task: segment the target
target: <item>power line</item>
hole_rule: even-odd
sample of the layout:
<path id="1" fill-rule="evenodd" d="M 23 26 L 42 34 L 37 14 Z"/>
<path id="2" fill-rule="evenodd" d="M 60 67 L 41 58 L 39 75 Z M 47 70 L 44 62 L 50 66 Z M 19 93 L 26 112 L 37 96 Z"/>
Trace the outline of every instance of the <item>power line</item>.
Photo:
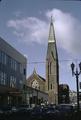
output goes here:
<path id="1" fill-rule="evenodd" d="M 38 61 L 36 62 L 29 62 L 26 64 L 36 64 L 43 63 L 47 63 L 44 61 Z"/>
<path id="2" fill-rule="evenodd" d="M 63 62 L 74 61 L 81 61 L 81 59 L 60 59 L 59 62 Z M 34 60 L 33 62 L 29 62 L 26 64 L 43 64 L 47 62 L 45 61 L 37 61 L 35 62 Z"/>

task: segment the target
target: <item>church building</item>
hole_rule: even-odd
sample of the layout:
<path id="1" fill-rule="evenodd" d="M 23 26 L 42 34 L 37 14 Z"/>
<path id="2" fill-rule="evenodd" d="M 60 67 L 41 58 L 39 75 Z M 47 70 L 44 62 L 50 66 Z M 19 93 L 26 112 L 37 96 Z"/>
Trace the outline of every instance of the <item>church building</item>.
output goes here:
<path id="1" fill-rule="evenodd" d="M 37 73 L 34 67 L 34 70 L 32 74 L 28 77 L 27 81 L 27 85 L 35 89 L 39 90 L 43 92 L 45 92 L 45 84 L 46 80 L 38 74 Z"/>
<path id="2" fill-rule="evenodd" d="M 45 93 L 49 94 L 48 95 L 48 103 L 51 104 L 58 104 L 58 95 L 59 97 L 58 93 L 59 79 L 59 72 L 58 57 L 57 50 L 56 41 L 54 28 L 53 21 L 52 17 L 51 16 L 50 29 L 49 29 L 48 44 L 46 58 L 46 79 L 45 79 L 36 73 L 36 71 L 35 69 L 32 75 L 30 75 L 30 76 L 27 80 L 27 85 L 34 88 L 44 92 Z"/>
<path id="3" fill-rule="evenodd" d="M 55 33 L 54 29 L 53 20 L 51 16 L 50 30 L 49 28 L 48 44 L 47 50 L 46 63 L 46 92 L 47 92 L 49 96 L 48 100 L 49 98 L 49 103 L 58 104 L 58 95 L 59 97 L 58 93 L 59 79 L 59 69 L 58 60 L 58 56 L 56 42 Z"/>

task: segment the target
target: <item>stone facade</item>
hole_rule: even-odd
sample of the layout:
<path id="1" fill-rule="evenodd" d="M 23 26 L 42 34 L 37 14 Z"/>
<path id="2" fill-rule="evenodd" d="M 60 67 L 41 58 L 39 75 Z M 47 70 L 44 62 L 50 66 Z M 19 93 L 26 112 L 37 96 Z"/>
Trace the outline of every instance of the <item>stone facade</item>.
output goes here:
<path id="1" fill-rule="evenodd" d="M 49 104 L 53 103 L 54 104 L 58 104 L 58 95 L 59 97 L 58 93 L 59 79 L 59 72 L 58 57 L 56 43 L 54 28 L 53 24 L 53 20 L 51 19 L 49 34 L 48 43 L 47 51 L 46 60 L 46 80 L 37 74 L 35 70 L 34 71 L 32 75 L 27 79 L 27 86 L 29 86 L 44 92 L 48 94 L 48 102 Z"/>
<path id="2" fill-rule="evenodd" d="M 59 74 L 58 61 L 58 57 L 57 53 L 56 42 L 54 28 L 52 18 L 51 20 L 49 33 L 48 44 L 47 52 L 46 61 L 46 92 L 48 93 L 49 97 L 49 103 L 58 104 L 58 92 L 59 78 Z"/>
<path id="3" fill-rule="evenodd" d="M 27 84 L 26 82 L 27 86 L 28 86 L 36 89 L 41 91 L 45 92 L 45 79 L 36 73 L 36 72 L 35 68 L 32 74 L 32 75 L 29 76 L 27 80 Z"/>
<path id="4" fill-rule="evenodd" d="M 29 104 L 31 104 L 38 105 L 36 104 L 40 105 L 42 103 L 47 104 L 48 100 L 48 95 L 45 90 L 45 86 L 46 80 L 44 78 L 37 74 L 36 70 L 34 69 L 33 73 L 27 78 L 26 83 L 27 88 L 28 88 L 32 89 L 31 90 L 31 95 L 30 97 L 30 92 L 28 92 L 30 90 L 27 89 L 27 94 L 28 94 L 27 99 L 29 99 Z"/>
<path id="5" fill-rule="evenodd" d="M 34 88 L 30 87 L 26 85 L 24 85 L 24 92 L 23 90 L 24 94 L 23 95 L 25 96 L 23 96 L 26 102 L 27 105 L 28 103 L 28 105 L 33 107 L 37 105 L 41 105 L 43 102 L 43 104 L 47 104 L 48 100 L 48 94 L 44 92 Z"/>

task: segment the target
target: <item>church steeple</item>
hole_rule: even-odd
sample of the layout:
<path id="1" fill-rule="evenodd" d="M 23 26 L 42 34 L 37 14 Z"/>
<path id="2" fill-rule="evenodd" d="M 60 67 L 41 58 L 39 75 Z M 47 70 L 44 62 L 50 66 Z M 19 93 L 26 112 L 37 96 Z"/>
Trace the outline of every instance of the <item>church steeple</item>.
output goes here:
<path id="1" fill-rule="evenodd" d="M 51 15 L 50 29 L 49 30 L 48 45 L 47 49 L 46 62 L 46 92 L 47 92 L 49 96 L 49 101 L 48 99 L 49 103 L 59 104 L 58 103 L 58 92 L 59 78 L 59 72 L 58 57 L 56 44 L 55 33 L 54 29 L 52 16 Z"/>
<path id="2" fill-rule="evenodd" d="M 51 19 L 49 32 L 48 43 L 55 42 L 55 34 L 53 22 L 53 17 L 51 15 Z"/>
<path id="3" fill-rule="evenodd" d="M 36 70 L 34 66 L 33 74 L 36 74 Z"/>

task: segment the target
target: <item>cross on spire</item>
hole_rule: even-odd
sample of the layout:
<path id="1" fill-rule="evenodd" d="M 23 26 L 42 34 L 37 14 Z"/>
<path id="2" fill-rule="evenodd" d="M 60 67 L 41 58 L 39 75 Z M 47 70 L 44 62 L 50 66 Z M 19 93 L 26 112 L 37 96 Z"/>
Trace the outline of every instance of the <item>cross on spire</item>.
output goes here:
<path id="1" fill-rule="evenodd" d="M 34 66 L 33 74 L 36 74 L 36 68 Z"/>

